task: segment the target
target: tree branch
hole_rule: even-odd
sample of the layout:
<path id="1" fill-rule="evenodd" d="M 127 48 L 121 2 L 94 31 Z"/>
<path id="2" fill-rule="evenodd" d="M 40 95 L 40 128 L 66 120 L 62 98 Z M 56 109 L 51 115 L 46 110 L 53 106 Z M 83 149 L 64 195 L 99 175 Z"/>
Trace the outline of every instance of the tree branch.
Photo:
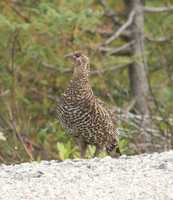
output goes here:
<path id="1" fill-rule="evenodd" d="M 169 41 L 172 39 L 169 37 L 164 37 L 154 38 L 149 36 L 145 36 L 145 39 L 149 41 L 150 42 L 164 43 Z"/>
<path id="2" fill-rule="evenodd" d="M 133 9 L 132 11 L 129 15 L 128 19 L 115 33 L 103 43 L 103 45 L 107 45 L 113 41 L 114 40 L 118 38 L 124 31 L 125 30 L 132 24 L 134 18 L 135 12 Z"/>
<path id="3" fill-rule="evenodd" d="M 99 51 L 108 53 L 112 55 L 114 54 L 125 53 L 129 53 L 131 49 L 131 44 L 132 46 L 133 42 L 132 40 L 131 42 L 129 42 L 119 47 L 115 48 L 104 47 L 104 46 L 99 47 Z"/>
<path id="4" fill-rule="evenodd" d="M 165 7 L 144 7 L 144 11 L 147 13 L 155 13 L 166 12 L 173 11 L 173 6 L 169 6 Z"/>

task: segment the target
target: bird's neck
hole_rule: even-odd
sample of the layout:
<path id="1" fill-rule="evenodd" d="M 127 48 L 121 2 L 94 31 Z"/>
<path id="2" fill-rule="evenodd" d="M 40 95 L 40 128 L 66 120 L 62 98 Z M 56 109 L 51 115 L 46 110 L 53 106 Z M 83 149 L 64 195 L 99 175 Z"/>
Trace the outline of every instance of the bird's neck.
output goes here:
<path id="1" fill-rule="evenodd" d="M 79 100 L 92 98 L 94 96 L 93 93 L 92 89 L 89 82 L 89 71 L 87 67 L 88 66 L 76 66 L 74 69 L 72 80 L 71 80 L 67 89 L 64 94 L 64 95 L 69 97 L 69 101 L 74 100 Z"/>
<path id="2" fill-rule="evenodd" d="M 69 84 L 69 86 L 65 92 L 64 95 L 69 97 L 69 101 L 71 101 L 77 99 L 77 100 L 86 99 L 92 98 L 93 94 L 92 88 L 91 87 L 89 83 L 89 77 L 83 74 L 79 75 L 81 76 L 76 76 L 76 74 L 74 74 L 72 79 Z"/>
<path id="3" fill-rule="evenodd" d="M 74 69 L 72 81 L 73 84 L 77 85 L 81 88 L 82 87 L 90 86 L 89 81 L 89 73 L 87 65 L 87 63 L 83 64 L 87 66 L 79 66 L 81 65 L 80 63 L 78 67 L 77 65 Z"/>
<path id="4" fill-rule="evenodd" d="M 88 63 L 78 63 L 77 66 L 75 66 L 73 73 L 73 79 L 83 79 L 88 80 L 89 72 L 88 68 L 89 69 Z"/>
<path id="5" fill-rule="evenodd" d="M 90 88 L 89 79 L 89 78 L 88 74 L 83 73 L 77 74 L 74 73 L 73 76 L 72 81 L 71 79 L 71 84 L 77 89 L 75 90 L 79 89 Z"/>

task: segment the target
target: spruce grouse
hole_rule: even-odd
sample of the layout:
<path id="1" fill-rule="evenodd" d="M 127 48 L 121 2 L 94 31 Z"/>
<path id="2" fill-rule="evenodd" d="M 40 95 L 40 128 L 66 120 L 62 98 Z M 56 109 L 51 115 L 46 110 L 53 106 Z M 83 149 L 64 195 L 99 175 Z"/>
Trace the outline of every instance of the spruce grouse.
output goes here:
<path id="1" fill-rule="evenodd" d="M 94 156 L 97 156 L 104 147 L 106 147 L 106 151 L 109 153 L 114 150 L 117 144 L 116 137 L 116 130 L 113 123 L 112 118 L 109 112 L 105 107 L 102 101 L 95 96 L 94 95 L 91 87 L 89 81 L 89 71 L 90 73 L 89 64 L 89 58 L 80 52 L 76 52 L 74 53 L 70 53 L 65 57 L 71 58 L 74 62 L 74 67 L 73 76 L 66 90 L 59 100 L 57 107 L 57 115 L 60 122 L 63 128 L 70 134 L 74 137 L 78 144 L 80 149 L 81 157 L 85 157 L 86 150 L 88 145 L 96 145 L 96 150 Z"/>

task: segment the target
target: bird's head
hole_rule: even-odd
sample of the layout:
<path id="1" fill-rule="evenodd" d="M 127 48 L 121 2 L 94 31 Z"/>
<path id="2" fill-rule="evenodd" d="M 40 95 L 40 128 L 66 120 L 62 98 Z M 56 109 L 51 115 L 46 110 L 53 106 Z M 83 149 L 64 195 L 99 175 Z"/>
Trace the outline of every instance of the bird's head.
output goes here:
<path id="1" fill-rule="evenodd" d="M 65 56 L 65 58 L 69 58 L 73 60 L 74 64 L 74 74 L 84 74 L 88 75 L 90 70 L 89 67 L 89 58 L 85 55 L 82 53 L 78 51 L 79 52 L 76 52 L 70 53 Z"/>

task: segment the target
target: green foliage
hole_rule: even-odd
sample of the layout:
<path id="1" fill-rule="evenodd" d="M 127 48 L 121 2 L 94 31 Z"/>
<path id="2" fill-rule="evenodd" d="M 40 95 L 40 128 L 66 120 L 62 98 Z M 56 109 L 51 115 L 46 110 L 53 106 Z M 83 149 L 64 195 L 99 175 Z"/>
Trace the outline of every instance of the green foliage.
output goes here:
<path id="1" fill-rule="evenodd" d="M 75 148 L 69 140 L 67 143 L 57 143 L 57 147 L 59 154 L 60 159 L 63 160 L 69 158 L 73 157 L 72 156 L 72 154 L 75 159 L 76 155 L 75 154 L 77 153 Z"/>
<path id="2" fill-rule="evenodd" d="M 106 39 L 99 32 L 100 30 L 108 34 L 118 28 L 113 23 L 111 19 L 104 16 L 104 9 L 96 0 L 64 0 L 58 1 L 54 0 L 50 1 L 46 0 L 41 1 L 29 0 L 27 1 L 14 1 L 14 4 L 7 1 L 0 1 L 0 92 L 0 161 L 8 163 L 27 161 L 31 158 L 24 150 L 24 146 L 16 136 L 16 132 L 26 137 L 33 144 L 32 149 L 29 149 L 35 160 L 44 159 L 62 159 L 79 157 L 79 151 L 74 142 L 64 131 L 56 120 L 55 109 L 56 111 L 56 102 L 51 99 L 59 96 L 66 86 L 71 76 L 66 70 L 71 67 L 64 58 L 65 54 L 74 50 L 84 50 L 91 58 L 91 70 L 99 70 L 106 69 L 105 73 L 93 75 L 91 81 L 95 94 L 99 96 L 107 102 L 124 108 L 131 98 L 129 90 L 128 72 L 126 68 L 114 71 L 111 67 L 121 64 L 126 64 L 132 61 L 129 56 L 121 56 L 103 55 L 97 52 L 97 46 Z M 173 61 L 172 54 L 172 43 L 166 44 L 146 42 L 148 59 L 151 84 L 154 89 L 154 94 L 164 102 L 164 107 L 163 112 L 168 113 L 172 108 L 173 87 L 172 86 L 172 65 Z M 147 35 L 149 34 L 153 37 L 170 36 L 172 31 L 173 16 L 165 13 L 161 15 L 150 15 L 146 16 L 145 29 Z M 121 14 L 124 9 L 123 1 L 117 0 L 118 1 L 111 0 L 107 2 L 111 8 Z M 131 153 L 128 147 L 129 140 L 123 137 L 119 144 L 123 152 Z M 159 0 L 155 1 L 147 1 L 147 5 L 156 6 L 162 5 L 162 1 Z M 123 40 L 119 39 L 111 45 L 120 46 L 123 44 Z M 87 154 L 88 158 L 92 156 L 94 152 L 94 148 L 90 147 Z M 170 3 L 165 0 L 164 3 Z M 132 128 L 124 125 L 127 128 Z M 124 17 L 120 20 L 123 21 Z"/>

